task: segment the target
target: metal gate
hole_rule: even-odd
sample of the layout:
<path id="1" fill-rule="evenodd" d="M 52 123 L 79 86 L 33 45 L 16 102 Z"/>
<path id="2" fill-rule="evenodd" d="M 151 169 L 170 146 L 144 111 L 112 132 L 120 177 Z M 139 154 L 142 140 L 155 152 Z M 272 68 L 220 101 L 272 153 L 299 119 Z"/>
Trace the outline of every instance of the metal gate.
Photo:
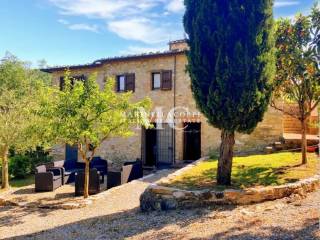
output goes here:
<path id="1" fill-rule="evenodd" d="M 174 132 L 172 128 L 167 124 L 162 124 L 162 129 L 157 129 L 156 126 L 152 129 L 143 129 L 142 134 L 141 151 L 142 159 L 144 163 L 151 162 L 147 158 L 151 155 L 146 153 L 151 151 L 153 154 L 152 158 L 155 160 L 154 163 L 157 167 L 162 167 L 172 165 L 174 162 Z M 157 134 L 147 134 L 147 131 L 155 131 Z M 147 139 L 149 135 L 154 136 L 154 139 Z M 153 141 L 156 144 L 148 144 Z M 153 149 L 146 149 L 151 148 Z"/>
<path id="2" fill-rule="evenodd" d="M 168 125 L 170 124 L 163 124 L 163 129 L 161 129 L 157 130 L 157 154 L 156 158 L 157 162 L 157 166 L 169 165 L 173 164 L 173 153 L 174 149 L 173 144 L 173 129 Z"/>

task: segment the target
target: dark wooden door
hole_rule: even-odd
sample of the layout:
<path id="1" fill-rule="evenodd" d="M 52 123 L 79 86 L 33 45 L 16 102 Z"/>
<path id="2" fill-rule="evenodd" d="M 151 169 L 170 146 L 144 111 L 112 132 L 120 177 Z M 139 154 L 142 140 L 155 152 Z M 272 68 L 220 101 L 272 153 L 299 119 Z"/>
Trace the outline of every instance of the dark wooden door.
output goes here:
<path id="1" fill-rule="evenodd" d="M 156 164 L 156 151 L 157 137 L 157 133 L 156 129 L 146 129 L 145 132 L 144 141 L 144 145 L 145 145 L 143 150 L 144 152 L 144 157 L 143 157 L 145 165 L 148 166 L 155 166 Z"/>
<path id="2" fill-rule="evenodd" d="M 198 160 L 201 156 L 201 124 L 199 123 L 187 123 L 185 124 L 184 135 L 184 160 Z"/>

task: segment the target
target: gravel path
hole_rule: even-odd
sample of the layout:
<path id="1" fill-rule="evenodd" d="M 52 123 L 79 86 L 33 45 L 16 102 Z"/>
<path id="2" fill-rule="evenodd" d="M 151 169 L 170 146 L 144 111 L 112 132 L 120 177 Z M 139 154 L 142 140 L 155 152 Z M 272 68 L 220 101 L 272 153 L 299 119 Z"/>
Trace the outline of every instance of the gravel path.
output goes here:
<path id="1" fill-rule="evenodd" d="M 140 195 L 149 184 L 170 173 L 170 171 L 163 171 L 144 182 L 138 181 L 123 186 L 111 192 L 103 198 L 96 201 L 91 205 L 83 209 L 65 210 L 45 210 L 4 207 L 0 208 L 0 238 L 29 239 L 62 239 L 66 240 L 71 239 L 83 240 L 92 239 L 190 239 L 295 239 L 320 239 L 319 212 L 320 190 L 310 194 L 305 200 L 295 197 L 257 204 L 249 206 L 223 206 L 212 208 L 165 212 L 141 213 L 138 208 Z"/>

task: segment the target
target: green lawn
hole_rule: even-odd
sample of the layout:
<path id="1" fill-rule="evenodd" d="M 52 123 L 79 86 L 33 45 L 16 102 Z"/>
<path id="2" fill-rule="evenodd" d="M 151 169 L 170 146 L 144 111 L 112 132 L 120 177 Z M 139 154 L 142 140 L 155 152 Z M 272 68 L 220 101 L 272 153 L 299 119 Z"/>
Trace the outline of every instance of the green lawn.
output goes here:
<path id="1" fill-rule="evenodd" d="M 11 179 L 10 182 L 10 186 L 14 188 L 17 188 L 27 186 L 33 184 L 34 184 L 34 175 L 30 175 L 28 176 L 24 179 Z M 0 193 L 2 189 L 0 187 Z"/>
<path id="2" fill-rule="evenodd" d="M 301 153 L 274 153 L 276 154 L 260 155 L 254 155 L 243 157 L 235 157 L 233 161 L 232 178 L 232 188 L 241 189 L 254 186 L 258 186 L 279 185 L 287 183 L 295 182 L 301 179 L 307 178 L 312 176 L 319 172 L 319 162 L 320 162 L 315 154 L 308 154 L 308 159 L 309 163 L 306 165 L 301 165 Z M 168 186 L 194 190 L 211 188 L 216 189 L 224 189 L 224 186 L 216 186 L 217 159 L 210 159 L 212 160 L 205 161 L 194 167 L 190 170 L 170 181 L 170 183 L 164 185 Z"/>

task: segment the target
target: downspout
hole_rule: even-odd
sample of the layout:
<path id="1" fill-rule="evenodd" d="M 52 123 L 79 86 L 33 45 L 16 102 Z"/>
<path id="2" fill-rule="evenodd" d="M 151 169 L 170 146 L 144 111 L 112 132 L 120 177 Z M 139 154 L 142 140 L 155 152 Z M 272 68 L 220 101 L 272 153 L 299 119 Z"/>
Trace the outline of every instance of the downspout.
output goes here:
<path id="1" fill-rule="evenodd" d="M 177 58 L 175 54 L 174 56 L 174 84 L 173 82 L 174 88 L 174 110 L 176 107 L 176 81 L 177 65 Z M 176 131 L 174 127 L 173 132 L 173 162 L 175 165 L 176 159 Z M 174 111 L 174 115 L 173 119 L 174 121 L 174 125 L 175 127 L 175 122 L 176 118 L 175 113 Z"/>

